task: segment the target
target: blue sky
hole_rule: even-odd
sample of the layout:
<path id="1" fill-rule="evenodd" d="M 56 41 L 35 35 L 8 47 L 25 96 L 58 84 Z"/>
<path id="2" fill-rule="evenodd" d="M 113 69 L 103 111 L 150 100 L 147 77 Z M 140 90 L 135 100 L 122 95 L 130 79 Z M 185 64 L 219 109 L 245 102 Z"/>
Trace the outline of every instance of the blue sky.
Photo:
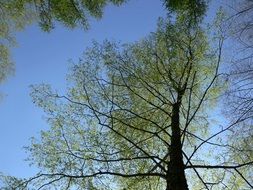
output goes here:
<path id="1" fill-rule="evenodd" d="M 5 83 L 0 86 L 0 91 L 6 94 L 4 98 L 0 103 L 0 172 L 20 177 L 27 177 L 33 175 L 36 170 L 29 167 L 28 163 L 23 161 L 27 155 L 22 147 L 29 144 L 29 138 L 33 136 L 39 137 L 39 131 L 49 127 L 43 118 L 44 113 L 32 103 L 29 93 L 29 85 L 33 84 L 48 83 L 57 89 L 64 89 L 66 84 L 65 79 L 69 65 L 68 60 L 78 60 L 85 48 L 91 45 L 92 39 L 100 42 L 106 39 L 119 41 L 123 43 L 137 41 L 156 29 L 156 23 L 158 16 L 165 16 L 165 11 L 161 1 L 147 0 L 132 0 L 120 7 L 116 7 L 110 6 L 106 8 L 103 18 L 99 21 L 92 20 L 90 30 L 85 32 L 80 29 L 70 30 L 58 25 L 51 33 L 43 33 L 37 25 L 32 25 L 16 35 L 18 46 L 12 49 L 12 58 L 16 65 L 16 71 L 15 76 L 9 78 Z"/>

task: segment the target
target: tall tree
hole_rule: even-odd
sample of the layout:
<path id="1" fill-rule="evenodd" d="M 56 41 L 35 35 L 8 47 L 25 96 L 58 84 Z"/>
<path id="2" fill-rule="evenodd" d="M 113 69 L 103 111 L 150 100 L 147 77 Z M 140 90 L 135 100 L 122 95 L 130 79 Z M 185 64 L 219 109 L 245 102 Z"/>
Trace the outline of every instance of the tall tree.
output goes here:
<path id="1" fill-rule="evenodd" d="M 34 102 L 48 114 L 48 121 L 51 126 L 50 130 L 41 132 L 41 140 L 33 140 L 28 150 L 31 154 L 31 162 L 41 169 L 40 173 L 29 179 L 20 180 L 9 176 L 4 178 L 11 188 L 43 188 L 55 186 L 61 189 L 74 187 L 78 189 L 146 189 L 187 190 L 189 186 L 195 189 L 207 188 L 206 189 L 229 187 L 230 174 L 239 169 L 252 163 L 236 162 L 238 163 L 222 162 L 215 159 L 217 153 L 224 153 L 220 149 L 227 148 L 225 144 L 211 141 L 230 129 L 240 121 L 238 119 L 229 125 L 220 129 L 209 124 L 210 107 L 213 103 L 214 97 L 221 89 L 219 78 L 219 69 L 223 39 L 223 35 L 216 38 L 218 44 L 214 49 L 208 46 L 208 40 L 203 31 L 200 27 L 191 27 L 191 18 L 181 14 L 175 23 L 160 20 L 158 31 L 147 38 L 137 43 L 120 46 L 114 43 L 105 42 L 103 45 L 95 44 L 93 48 L 87 50 L 84 57 L 78 64 L 74 65 L 69 76 L 70 84 L 67 95 L 61 95 L 55 92 L 47 85 L 34 86 L 32 94 Z M 213 158 L 207 158 L 208 150 L 215 146 Z M 243 181 L 249 182 L 239 171 Z M 196 180 L 186 180 L 196 175 Z"/>
<path id="2" fill-rule="evenodd" d="M 126 189 L 146 189 L 187 190 L 189 186 L 195 189 L 219 189 L 223 188 L 236 189 L 231 182 L 231 176 L 237 175 L 241 178 L 244 187 L 252 187 L 251 181 L 245 177 L 251 175 L 251 170 L 242 173 L 240 169 L 244 167 L 251 169 L 252 160 L 246 161 L 241 159 L 233 160 L 232 164 L 230 158 L 224 157 L 224 163 L 214 158 L 209 159 L 205 157 L 208 148 L 215 147 L 215 154 L 222 153 L 224 148 L 238 148 L 234 146 L 211 141 L 232 128 L 238 123 L 245 120 L 245 117 L 240 117 L 227 126 L 220 129 L 214 128 L 209 123 L 210 107 L 221 88 L 219 77 L 219 69 L 223 40 L 223 36 L 218 36 L 218 45 L 213 49 L 208 46 L 208 40 L 203 31 L 187 14 L 181 14 L 175 23 L 160 21 L 158 31 L 152 35 L 138 43 L 121 46 L 107 42 L 102 45 L 95 44 L 93 48 L 89 49 L 80 63 L 73 66 L 69 79 L 72 82 L 66 95 L 61 95 L 55 92 L 48 85 L 34 86 L 32 95 L 35 103 L 47 112 L 51 129 L 41 133 L 41 140 L 34 140 L 28 150 L 31 154 L 31 162 L 40 168 L 42 172 L 29 179 L 18 179 L 11 177 L 3 177 L 7 185 L 6 189 L 45 188 L 54 186 L 58 188 L 99 189 L 121 188 Z M 198 180 L 188 180 L 195 175 Z M 202 146 L 207 146 L 203 151 Z"/>

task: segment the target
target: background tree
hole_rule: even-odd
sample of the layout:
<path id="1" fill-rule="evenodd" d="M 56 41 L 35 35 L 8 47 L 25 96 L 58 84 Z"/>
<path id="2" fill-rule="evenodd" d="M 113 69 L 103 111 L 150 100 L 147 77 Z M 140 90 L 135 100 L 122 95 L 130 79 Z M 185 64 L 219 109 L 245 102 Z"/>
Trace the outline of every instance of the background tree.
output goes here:
<path id="1" fill-rule="evenodd" d="M 14 35 L 16 31 L 24 29 L 28 25 L 34 22 L 38 22 L 42 30 L 49 32 L 52 28 L 53 29 L 56 22 L 60 23 L 69 28 L 79 27 L 84 29 L 88 29 L 89 25 L 88 21 L 91 16 L 98 19 L 102 17 L 104 7 L 108 4 L 120 5 L 125 0 L 99 0 L 87 1 L 65 0 L 1 0 L 0 5 L 0 23 L 1 27 L 0 32 L 0 82 L 2 82 L 6 79 L 8 75 L 13 73 L 14 69 L 14 65 L 10 57 L 10 49 L 15 43 L 15 39 Z"/>
<path id="2" fill-rule="evenodd" d="M 232 33 L 232 42 L 237 45 L 234 50 L 235 54 L 232 59 L 232 61 L 228 75 L 228 78 L 230 82 L 230 87 L 228 90 L 225 102 L 229 104 L 229 107 L 226 106 L 226 114 L 230 115 L 229 119 L 234 119 L 239 117 L 244 118 L 243 122 L 242 122 L 231 132 L 230 137 L 231 139 L 229 153 L 231 160 L 235 161 L 246 162 L 253 160 L 253 155 L 252 142 L 253 138 L 252 117 L 253 109 L 252 105 L 253 101 L 252 100 L 253 96 L 252 89 L 253 85 L 252 80 L 253 76 L 252 57 L 252 50 L 253 44 L 252 31 L 253 27 L 252 26 L 253 22 L 252 17 L 253 9 L 253 5 L 252 1 L 245 0 L 243 1 L 234 1 L 229 10 L 230 16 L 227 22 L 231 23 Z M 239 170 L 245 176 L 252 176 L 252 169 L 246 167 Z M 239 189 L 242 182 L 240 178 L 233 177 L 232 179 L 234 182 L 234 187 Z M 252 180 L 247 182 L 253 184 Z"/>
<path id="3" fill-rule="evenodd" d="M 29 9 L 29 11 L 24 9 L 22 1 L 1 1 L 0 4 L 0 23 L 1 27 L 0 32 L 0 83 L 1 83 L 6 79 L 9 74 L 13 74 L 14 68 L 13 63 L 10 58 L 10 54 L 9 50 L 10 46 L 14 45 L 15 41 L 13 35 L 13 31 L 19 30 L 25 28 L 23 27 L 29 23 L 30 23 L 32 16 L 33 15 L 32 10 Z"/>

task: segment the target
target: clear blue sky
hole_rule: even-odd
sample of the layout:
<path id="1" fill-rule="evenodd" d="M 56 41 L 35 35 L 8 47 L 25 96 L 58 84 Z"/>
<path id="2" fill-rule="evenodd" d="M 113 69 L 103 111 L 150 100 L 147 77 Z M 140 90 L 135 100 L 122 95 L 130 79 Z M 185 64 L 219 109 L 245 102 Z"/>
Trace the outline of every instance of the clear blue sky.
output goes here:
<path id="1" fill-rule="evenodd" d="M 105 9 L 105 13 L 103 17 L 100 21 L 92 21 L 90 30 L 85 32 L 79 29 L 71 30 L 58 26 L 50 33 L 43 33 L 36 24 L 31 26 L 16 35 L 18 46 L 12 49 L 12 58 L 16 65 L 16 71 L 15 76 L 9 78 L 4 84 L 0 86 L 0 91 L 7 95 L 0 103 L 0 172 L 7 174 L 21 177 L 34 175 L 35 169 L 29 167 L 27 162 L 23 162 L 27 155 L 22 147 L 29 144 L 29 138 L 33 136 L 39 136 L 39 131 L 48 127 L 43 117 L 44 113 L 32 103 L 29 93 L 29 85 L 34 84 L 47 83 L 51 84 L 54 88 L 61 89 L 65 89 L 65 76 L 68 70 L 68 60 L 78 60 L 85 48 L 90 46 L 93 39 L 100 42 L 106 39 L 111 39 L 123 42 L 133 42 L 145 36 L 156 29 L 156 22 L 158 17 L 166 15 L 161 0 L 131 0 L 123 6 L 119 7 L 110 6 Z"/>

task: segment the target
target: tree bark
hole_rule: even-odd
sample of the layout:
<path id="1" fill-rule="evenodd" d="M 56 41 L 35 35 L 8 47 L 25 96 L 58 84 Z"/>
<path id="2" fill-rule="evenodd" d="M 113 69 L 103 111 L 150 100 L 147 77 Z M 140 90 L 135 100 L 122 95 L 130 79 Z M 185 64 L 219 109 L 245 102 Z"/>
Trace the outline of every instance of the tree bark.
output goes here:
<path id="1" fill-rule="evenodd" d="M 180 120 L 180 115 L 179 117 L 180 112 L 181 100 L 179 100 L 173 105 L 172 116 L 171 124 L 172 134 L 171 140 L 170 157 L 170 163 L 168 168 L 167 179 L 167 186 L 166 190 L 188 190 L 188 187 L 185 175 L 184 168 L 185 170 L 183 159 L 182 149 L 182 145 L 180 133 L 180 124 L 179 126 Z"/>

